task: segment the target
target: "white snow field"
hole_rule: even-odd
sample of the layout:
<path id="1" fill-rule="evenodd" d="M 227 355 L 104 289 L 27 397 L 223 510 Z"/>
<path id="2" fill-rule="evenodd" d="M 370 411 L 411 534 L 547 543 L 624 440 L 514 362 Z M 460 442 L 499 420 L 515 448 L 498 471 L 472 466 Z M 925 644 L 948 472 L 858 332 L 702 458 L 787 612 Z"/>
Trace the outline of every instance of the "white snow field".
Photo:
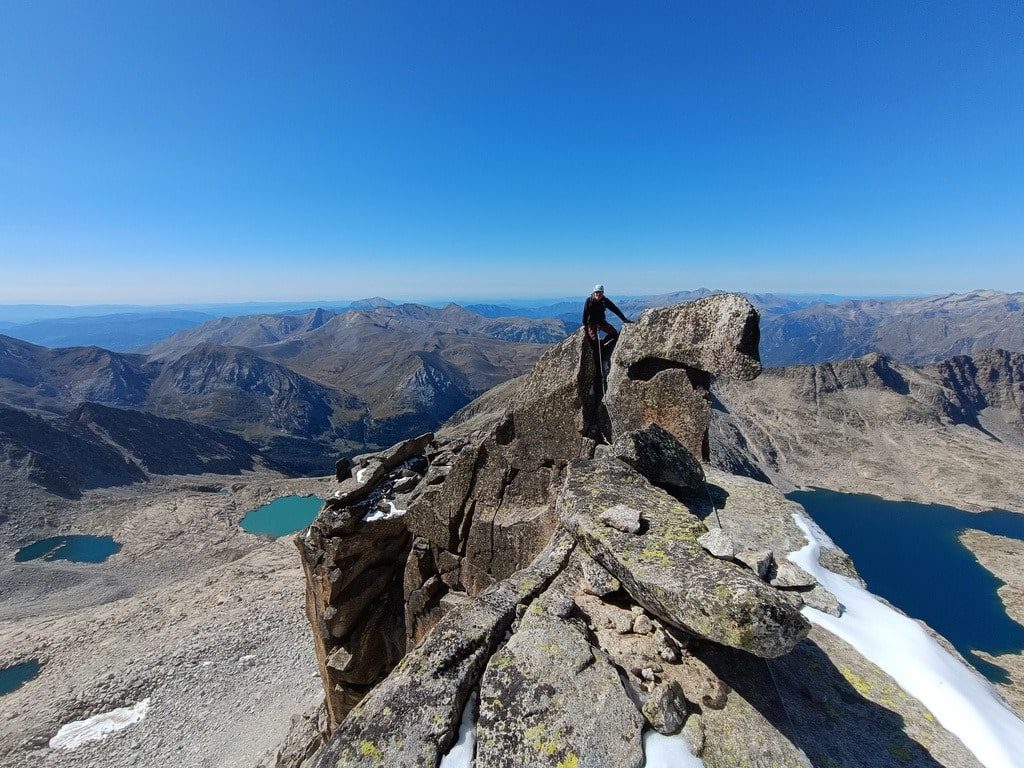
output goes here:
<path id="1" fill-rule="evenodd" d="M 85 743 L 106 738 L 111 734 L 124 729 L 143 720 L 150 706 L 150 699 L 146 698 L 131 707 L 118 708 L 105 713 L 98 714 L 86 719 L 70 722 L 62 726 L 49 742 L 49 748 L 71 750 Z"/>
<path id="2" fill-rule="evenodd" d="M 805 606 L 802 611 L 809 620 L 838 636 L 894 679 L 906 692 L 919 700 L 946 729 L 958 737 L 986 768 L 1024 768 L 1024 722 L 1003 702 L 990 684 L 936 642 L 921 625 L 887 605 L 850 578 L 831 572 L 819 564 L 821 546 L 832 544 L 820 528 L 796 513 L 794 519 L 807 538 L 808 545 L 789 555 L 789 559 L 810 573 L 846 608 L 839 618 Z"/>
<path id="3" fill-rule="evenodd" d="M 643 742 L 645 757 L 644 768 L 703 768 L 704 762 L 692 754 L 688 743 L 682 735 L 666 736 L 652 729 L 647 729 L 643 735 Z"/>

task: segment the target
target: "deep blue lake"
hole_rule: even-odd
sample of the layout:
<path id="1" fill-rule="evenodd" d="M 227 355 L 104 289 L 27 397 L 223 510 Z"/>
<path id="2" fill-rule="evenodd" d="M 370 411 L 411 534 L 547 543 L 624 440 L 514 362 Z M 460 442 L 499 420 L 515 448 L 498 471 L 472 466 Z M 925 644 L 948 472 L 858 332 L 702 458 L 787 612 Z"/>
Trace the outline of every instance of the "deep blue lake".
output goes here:
<path id="1" fill-rule="evenodd" d="M 21 562 L 38 559 L 51 560 L 66 560 L 74 562 L 100 563 L 119 551 L 123 547 L 110 536 L 74 535 L 62 535 L 42 539 L 19 549 L 15 554 L 15 560 Z"/>
<path id="2" fill-rule="evenodd" d="M 1024 651 L 1024 628 L 1007 615 L 996 591 L 1004 583 L 983 568 L 970 551 L 959 542 L 957 535 L 968 528 L 1024 541 L 1024 515 L 1001 511 L 970 513 L 948 506 L 884 500 L 876 496 L 840 493 L 826 490 L 795 491 L 787 496 L 802 505 L 823 530 L 851 556 L 871 591 L 892 603 L 912 617 L 923 620 L 950 641 L 981 673 L 994 682 L 1005 682 L 1006 671 L 973 655 L 972 648 L 994 654 Z"/>
<path id="3" fill-rule="evenodd" d="M 297 532 L 307 527 L 312 523 L 323 503 L 319 497 L 294 495 L 279 498 L 246 514 L 240 523 L 244 531 L 256 534 L 277 537 Z"/>
<path id="4" fill-rule="evenodd" d="M 0 696 L 5 695 L 12 692 L 37 675 L 40 669 L 39 663 L 35 660 L 31 660 L 0 670 Z"/>

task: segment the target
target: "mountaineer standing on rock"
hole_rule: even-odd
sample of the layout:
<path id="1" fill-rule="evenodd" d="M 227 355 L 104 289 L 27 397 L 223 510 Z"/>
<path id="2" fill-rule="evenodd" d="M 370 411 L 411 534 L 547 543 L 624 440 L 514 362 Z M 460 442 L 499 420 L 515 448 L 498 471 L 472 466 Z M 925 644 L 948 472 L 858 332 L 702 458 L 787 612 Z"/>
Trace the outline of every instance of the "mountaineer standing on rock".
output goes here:
<path id="1" fill-rule="evenodd" d="M 613 345 L 618 336 L 618 332 L 611 324 L 606 321 L 606 310 L 610 310 L 615 314 L 625 323 L 631 322 L 612 301 L 604 296 L 604 288 L 603 284 L 597 284 L 592 293 L 586 300 L 584 307 L 582 323 L 590 339 L 595 342 L 599 341 L 598 332 L 602 329 L 606 335 L 605 341 Z"/>

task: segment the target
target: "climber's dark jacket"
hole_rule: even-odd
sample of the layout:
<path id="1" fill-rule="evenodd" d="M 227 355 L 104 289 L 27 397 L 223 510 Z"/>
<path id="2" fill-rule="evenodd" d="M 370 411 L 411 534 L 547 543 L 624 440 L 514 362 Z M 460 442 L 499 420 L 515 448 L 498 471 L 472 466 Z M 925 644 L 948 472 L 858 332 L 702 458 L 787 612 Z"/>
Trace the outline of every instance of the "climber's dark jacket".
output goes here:
<path id="1" fill-rule="evenodd" d="M 610 310 L 624 322 L 628 322 L 627 318 L 614 303 L 608 297 L 602 296 L 599 300 L 592 295 L 587 298 L 584 306 L 582 323 L 584 327 L 590 327 L 599 325 L 605 322 L 605 316 L 606 310 Z"/>

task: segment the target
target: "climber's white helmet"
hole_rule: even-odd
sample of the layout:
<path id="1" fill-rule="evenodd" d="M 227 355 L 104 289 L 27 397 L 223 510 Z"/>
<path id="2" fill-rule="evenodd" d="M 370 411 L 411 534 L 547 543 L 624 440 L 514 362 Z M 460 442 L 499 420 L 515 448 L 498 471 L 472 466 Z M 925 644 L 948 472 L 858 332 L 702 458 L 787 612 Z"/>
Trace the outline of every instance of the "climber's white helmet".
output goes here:
<path id="1" fill-rule="evenodd" d="M 604 288 L 603 284 L 596 284 L 594 287 L 593 292 L 598 292 L 602 293 L 604 292 Z"/>

